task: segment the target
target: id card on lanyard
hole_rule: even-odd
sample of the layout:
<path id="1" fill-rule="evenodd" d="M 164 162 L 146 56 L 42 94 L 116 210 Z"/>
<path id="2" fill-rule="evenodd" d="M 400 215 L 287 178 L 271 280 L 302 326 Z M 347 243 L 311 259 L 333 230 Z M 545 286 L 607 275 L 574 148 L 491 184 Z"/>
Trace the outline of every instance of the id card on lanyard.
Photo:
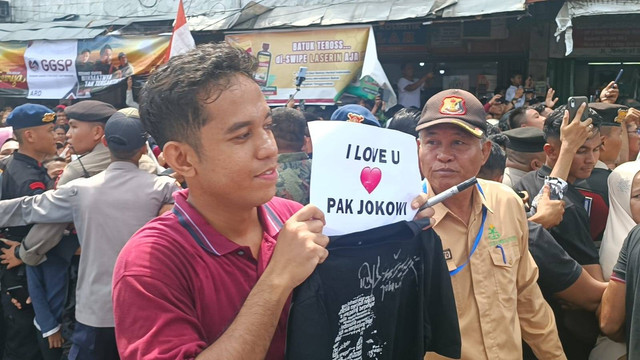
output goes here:
<path id="1" fill-rule="evenodd" d="M 477 248 L 482 237 L 485 223 L 487 215 L 487 209 L 483 204 L 482 209 L 482 219 L 481 224 L 475 239 L 470 253 L 466 261 L 461 265 L 449 271 L 451 277 L 460 272 L 469 262 L 473 254 Z M 484 197 L 484 194 L 480 184 L 477 184 L 477 187 L 482 196 Z"/>

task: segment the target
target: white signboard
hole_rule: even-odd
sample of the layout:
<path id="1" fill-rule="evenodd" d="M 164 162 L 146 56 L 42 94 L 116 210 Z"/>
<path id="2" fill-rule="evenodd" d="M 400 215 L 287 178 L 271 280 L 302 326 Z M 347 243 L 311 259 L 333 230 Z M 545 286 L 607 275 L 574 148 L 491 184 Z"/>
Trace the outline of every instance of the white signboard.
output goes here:
<path id="1" fill-rule="evenodd" d="M 24 58 L 27 69 L 27 80 L 29 87 L 28 98 L 33 99 L 63 99 L 75 91 L 78 82 L 76 72 L 75 61 L 77 54 L 77 40 L 57 41 L 51 41 L 39 40 L 31 43 L 25 51 Z"/>
<path id="2" fill-rule="evenodd" d="M 326 222 L 323 233 L 327 235 L 341 235 L 365 230 L 404 220 L 412 220 L 416 212 L 411 207 L 411 202 L 421 191 L 421 177 L 419 171 L 416 140 L 412 136 L 393 130 L 356 123 L 339 121 L 317 121 L 308 123 L 314 150 L 311 175 L 310 202 L 320 208 L 325 214 Z"/>

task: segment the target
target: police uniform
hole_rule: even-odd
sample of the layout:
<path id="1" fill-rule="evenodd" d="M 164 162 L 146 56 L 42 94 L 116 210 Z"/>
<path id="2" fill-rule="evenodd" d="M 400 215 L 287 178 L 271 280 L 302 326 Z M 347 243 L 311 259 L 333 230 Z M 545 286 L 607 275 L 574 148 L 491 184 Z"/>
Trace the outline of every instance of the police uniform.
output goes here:
<path id="1" fill-rule="evenodd" d="M 599 250 L 609 211 L 608 189 L 607 180 L 611 171 L 604 162 L 598 161 L 589 178 L 577 180 L 574 185 L 585 197 L 586 202 L 585 206 L 589 214 L 590 222 L 590 233 Z M 627 108 L 624 106 L 615 104 L 599 103 L 590 103 L 589 107 L 595 110 L 603 119 L 599 126 L 620 127 L 622 122 L 618 119 L 618 110 Z"/>
<path id="2" fill-rule="evenodd" d="M 276 196 L 296 201 L 304 205 L 309 204 L 311 166 L 311 161 L 305 152 L 298 152 L 296 153 L 283 153 L 278 155 L 278 180 L 276 186 Z"/>
<path id="3" fill-rule="evenodd" d="M 2 287 L 2 305 L 4 313 L 4 327 L 6 334 L 4 359 L 40 359 L 41 355 L 38 349 L 38 340 L 36 330 L 33 325 L 34 312 L 32 306 L 27 306 L 22 310 L 18 310 L 11 302 L 10 296 L 6 294 L 6 289 L 17 286 L 21 286 L 26 290 L 27 286 L 26 269 L 25 264 L 8 270 L 2 267 L 1 283 Z M 3 170 L 1 183 L 2 191 L 1 199 L 11 199 L 24 196 L 37 195 L 52 187 L 53 183 L 46 170 L 39 161 L 24 154 L 19 151 L 3 160 Z M 55 112 L 41 105 L 31 104 L 25 104 L 15 108 L 7 118 L 7 124 L 12 126 L 14 130 L 49 125 L 55 121 Z M 21 242 L 29 230 L 31 226 L 8 227 L 3 229 L 3 237 L 12 240 Z"/>
<path id="4" fill-rule="evenodd" d="M 502 133 L 508 137 L 509 141 L 506 145 L 507 148 L 516 152 L 523 153 L 538 153 L 543 152 L 543 148 L 545 143 L 543 131 L 537 128 L 529 127 L 524 127 L 505 131 Z M 512 188 L 513 188 L 527 172 L 522 170 L 511 167 L 506 167 L 505 169 L 502 183 Z"/>

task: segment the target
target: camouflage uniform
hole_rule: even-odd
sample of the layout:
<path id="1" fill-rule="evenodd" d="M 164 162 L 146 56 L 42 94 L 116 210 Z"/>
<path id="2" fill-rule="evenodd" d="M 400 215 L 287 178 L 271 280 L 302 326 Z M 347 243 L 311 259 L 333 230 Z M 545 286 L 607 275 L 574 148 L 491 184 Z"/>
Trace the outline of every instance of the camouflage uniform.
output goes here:
<path id="1" fill-rule="evenodd" d="M 276 187 L 276 196 L 296 201 L 304 205 L 309 204 L 309 192 L 311 169 L 311 161 L 304 152 L 297 152 L 295 153 L 283 153 L 278 155 L 278 181 Z"/>

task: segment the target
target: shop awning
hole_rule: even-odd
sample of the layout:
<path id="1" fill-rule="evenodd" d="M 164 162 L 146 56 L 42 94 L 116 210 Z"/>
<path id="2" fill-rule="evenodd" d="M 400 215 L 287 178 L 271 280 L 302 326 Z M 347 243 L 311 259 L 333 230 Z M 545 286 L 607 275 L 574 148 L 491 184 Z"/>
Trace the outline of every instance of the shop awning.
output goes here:
<path id="1" fill-rule="evenodd" d="M 494 0 L 436 0 L 432 6 L 431 13 L 444 18 L 467 17 L 519 11 L 523 11 L 526 9 L 525 0 L 502 0 L 498 1 Z"/>
<path id="2" fill-rule="evenodd" d="M 570 1 L 566 1 L 558 13 L 556 17 L 557 30 L 554 34 L 556 41 L 560 41 L 560 37 L 564 32 L 565 47 L 566 49 L 565 56 L 569 55 L 573 50 L 573 40 L 572 19 L 583 16 L 611 15 L 628 14 L 640 14 L 640 7 L 637 0 L 600 0 L 596 2 L 592 0 L 574 0 Z"/>
<path id="3" fill-rule="evenodd" d="M 449 18 L 485 15 L 525 10 L 525 0 L 421 0 L 374 0 L 362 1 L 350 0 L 337 2 L 331 1 L 320 3 L 316 0 L 286 1 L 275 0 L 271 1 L 250 2 L 240 10 L 221 12 L 212 15 L 189 17 L 190 30 L 195 31 L 234 30 L 245 30 L 290 27 L 323 26 L 351 24 L 358 24 L 424 18 L 435 18 L 444 17 Z"/>

